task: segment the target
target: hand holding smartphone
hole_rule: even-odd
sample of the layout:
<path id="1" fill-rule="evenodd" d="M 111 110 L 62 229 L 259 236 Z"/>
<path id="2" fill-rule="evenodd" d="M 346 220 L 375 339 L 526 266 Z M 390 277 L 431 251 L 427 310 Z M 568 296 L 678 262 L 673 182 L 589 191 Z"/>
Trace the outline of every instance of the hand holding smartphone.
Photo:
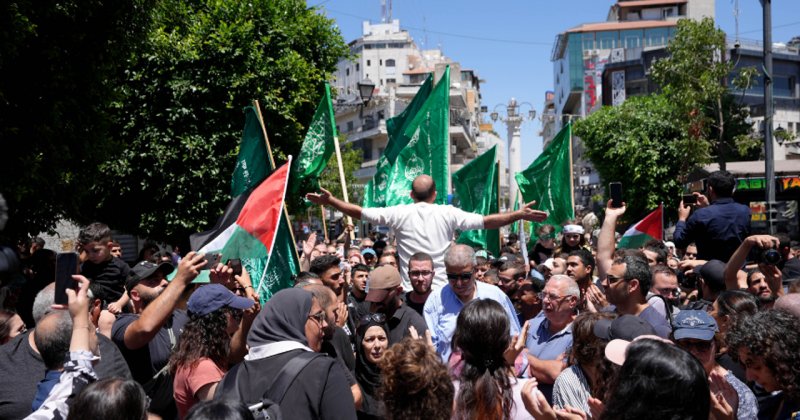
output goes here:
<path id="1" fill-rule="evenodd" d="M 77 253 L 73 252 L 66 252 L 64 253 L 58 253 L 56 259 L 56 266 L 55 289 L 54 303 L 64 305 L 68 304 L 68 297 L 66 291 L 68 289 L 76 290 L 76 285 L 75 280 L 71 277 L 79 273 L 79 257 Z"/>
<path id="2" fill-rule="evenodd" d="M 683 203 L 685 206 L 693 204 L 697 204 L 697 195 L 691 194 L 684 194 L 683 196 L 682 194 L 682 199 Z"/>

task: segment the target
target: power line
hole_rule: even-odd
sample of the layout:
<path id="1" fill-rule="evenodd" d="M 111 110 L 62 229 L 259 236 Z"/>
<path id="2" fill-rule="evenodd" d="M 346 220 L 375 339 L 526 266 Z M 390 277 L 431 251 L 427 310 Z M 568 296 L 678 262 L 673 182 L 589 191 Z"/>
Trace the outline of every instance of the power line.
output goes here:
<path id="1" fill-rule="evenodd" d="M 483 37 L 465 34 L 459 34 L 447 32 L 430 30 L 430 29 L 407 26 L 404 25 L 404 28 L 414 30 L 437 34 L 447 36 L 468 39 L 482 41 L 503 43 L 512 44 L 545 46 L 551 47 L 553 42 L 544 42 L 526 41 L 506 39 Z M 325 10 L 338 14 L 350 17 L 368 21 L 370 20 L 370 18 L 353 14 L 332 9 L 326 8 Z"/>
<path id="2" fill-rule="evenodd" d="M 773 29 L 778 28 L 788 27 L 791 26 L 800 25 L 800 21 L 796 22 L 790 23 L 785 24 L 777 25 L 772 26 Z M 757 29 L 753 30 L 741 32 L 742 34 L 751 33 L 758 33 L 763 32 L 763 29 Z"/>

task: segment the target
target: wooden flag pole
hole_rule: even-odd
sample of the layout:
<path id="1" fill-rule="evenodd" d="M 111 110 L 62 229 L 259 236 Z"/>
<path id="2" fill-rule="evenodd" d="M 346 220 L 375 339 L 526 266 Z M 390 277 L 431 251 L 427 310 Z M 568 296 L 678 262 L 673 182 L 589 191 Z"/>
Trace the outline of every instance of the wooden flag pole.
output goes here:
<path id="1" fill-rule="evenodd" d="M 572 118 L 571 116 L 568 123 L 569 127 L 569 171 L 570 189 L 570 193 L 571 207 L 573 211 L 573 219 L 575 214 L 574 193 L 575 195 L 574 187 L 573 164 L 573 148 L 572 125 Z"/>
<path id="2" fill-rule="evenodd" d="M 339 144 L 338 139 L 336 135 L 333 136 L 334 142 L 335 152 L 337 160 L 343 198 L 345 202 L 349 203 L 349 197 L 345 177 L 342 158 Z M 348 214 L 346 217 L 347 225 L 353 225 L 352 219 Z M 350 230 L 349 234 L 351 242 L 355 239 L 354 230 Z M 326 235 L 327 237 L 327 230 Z"/>
<path id="3" fill-rule="evenodd" d="M 324 237 L 325 239 L 325 243 L 328 244 L 329 242 L 328 231 L 325 216 L 324 206 L 320 205 L 321 218 L 322 220 Z"/>
<path id="4" fill-rule="evenodd" d="M 266 145 L 270 162 L 273 169 L 273 171 L 276 167 L 270 143 L 268 137 L 259 103 L 258 100 L 253 100 L 253 106 L 255 107 Z M 300 262 L 300 257 L 296 245 L 296 239 L 293 230 L 291 220 L 285 205 L 283 207 L 284 216 L 289 224 L 288 229 L 291 239 L 293 245 L 291 249 L 294 249 L 296 260 Z"/>
<path id="5" fill-rule="evenodd" d="M 497 200 L 498 212 L 502 211 L 501 208 L 500 183 L 499 184 L 500 176 L 499 171 L 500 167 L 500 163 L 499 158 L 495 164 L 495 174 L 497 189 Z M 503 231 L 498 227 L 498 249 L 502 249 L 502 236 L 500 233 Z"/>

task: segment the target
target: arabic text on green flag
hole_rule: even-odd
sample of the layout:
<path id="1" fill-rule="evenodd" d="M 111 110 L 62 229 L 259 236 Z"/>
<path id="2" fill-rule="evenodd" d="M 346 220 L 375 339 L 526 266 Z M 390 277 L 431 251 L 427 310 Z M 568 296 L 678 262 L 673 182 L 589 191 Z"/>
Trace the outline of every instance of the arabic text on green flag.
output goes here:
<path id="1" fill-rule="evenodd" d="M 290 194 L 303 194 L 319 190 L 319 177 L 325 168 L 331 156 L 334 152 L 334 138 L 337 134 L 336 130 L 334 113 L 330 95 L 330 87 L 326 82 L 323 96 L 319 103 L 304 140 L 299 156 L 294 162 L 289 183 Z"/>
<path id="2" fill-rule="evenodd" d="M 400 141 L 408 143 L 399 153 L 390 173 L 386 195 L 386 206 L 413 203 L 409 194 L 413 180 L 418 176 L 424 174 L 430 175 L 436 184 L 438 192 L 436 203 L 447 204 L 448 179 L 449 129 L 449 105 L 450 71 L 449 65 L 423 105 L 403 130 Z"/>
<path id="3" fill-rule="evenodd" d="M 498 212 L 498 166 L 496 160 L 496 145 L 453 174 L 453 187 L 460 203 L 460 208 L 465 211 L 485 215 L 493 214 Z M 494 255 L 500 255 L 499 229 L 488 230 L 472 230 L 461 232 L 458 243 L 486 249 Z"/>
<path id="4" fill-rule="evenodd" d="M 555 226 L 559 231 L 561 223 L 574 218 L 574 210 L 572 204 L 572 195 L 570 179 L 572 172 L 570 165 L 570 160 L 571 122 L 560 131 L 536 160 L 525 170 L 514 175 L 525 203 L 535 200 L 537 209 L 549 212 L 548 218 L 542 224 L 549 224 Z M 540 224 L 535 224 L 533 231 Z"/>

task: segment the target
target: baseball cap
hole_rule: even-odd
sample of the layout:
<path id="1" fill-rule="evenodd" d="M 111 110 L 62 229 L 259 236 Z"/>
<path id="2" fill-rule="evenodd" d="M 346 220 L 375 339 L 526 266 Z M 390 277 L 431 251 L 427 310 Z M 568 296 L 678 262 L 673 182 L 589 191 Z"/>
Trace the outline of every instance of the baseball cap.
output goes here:
<path id="1" fill-rule="evenodd" d="M 598 320 L 594 325 L 593 330 L 594 334 L 599 338 L 610 341 L 616 339 L 620 339 L 630 341 L 639 336 L 644 335 L 655 335 L 656 333 L 651 325 L 639 317 L 632 315 L 623 315 L 613 320 L 605 319 Z"/>
<path id="2" fill-rule="evenodd" d="M 487 259 L 489 259 L 489 255 L 487 251 L 482 249 L 477 251 L 476 251 L 474 256 L 477 258 L 480 257 Z"/>
<path id="3" fill-rule="evenodd" d="M 187 310 L 195 315 L 204 316 L 222 308 L 227 307 L 244 310 L 253 306 L 255 302 L 251 299 L 237 296 L 221 284 L 214 284 L 203 285 L 193 292 L 187 303 Z"/>
<path id="4" fill-rule="evenodd" d="M 622 339 L 615 339 L 610 341 L 605 347 L 604 352 L 606 358 L 613 363 L 620 366 L 624 364 L 627 354 L 627 350 L 633 340 L 634 341 L 645 339 L 650 339 L 664 342 L 670 344 L 675 344 L 670 341 L 656 335 L 651 335 L 640 335 L 631 341 Z"/>
<path id="5" fill-rule="evenodd" d="M 709 315 L 706 311 L 696 310 L 683 310 L 677 314 L 673 322 L 673 335 L 675 340 L 679 340 L 687 338 L 691 338 L 706 341 L 711 341 L 718 330 L 717 324 L 713 317 Z"/>
<path id="6" fill-rule="evenodd" d="M 719 260 L 710 260 L 694 271 L 699 273 L 705 283 L 713 290 L 725 290 L 724 272 L 726 263 Z"/>
<path id="7" fill-rule="evenodd" d="M 171 273 L 175 268 L 170 262 L 163 262 L 159 264 L 156 264 L 149 261 L 141 261 L 133 267 L 126 282 L 126 290 L 129 292 L 143 280 L 160 271 L 165 277 Z"/>
<path id="8" fill-rule="evenodd" d="M 397 287 L 401 284 L 401 279 L 399 271 L 394 266 L 386 265 L 377 268 L 370 273 L 367 288 L 368 292 L 365 300 L 369 302 L 382 302 L 390 292 L 393 289 Z"/>
<path id="9" fill-rule="evenodd" d="M 369 255 L 371 255 L 375 257 L 377 256 L 376 252 L 371 248 L 364 248 L 361 252 L 362 256 Z"/>

